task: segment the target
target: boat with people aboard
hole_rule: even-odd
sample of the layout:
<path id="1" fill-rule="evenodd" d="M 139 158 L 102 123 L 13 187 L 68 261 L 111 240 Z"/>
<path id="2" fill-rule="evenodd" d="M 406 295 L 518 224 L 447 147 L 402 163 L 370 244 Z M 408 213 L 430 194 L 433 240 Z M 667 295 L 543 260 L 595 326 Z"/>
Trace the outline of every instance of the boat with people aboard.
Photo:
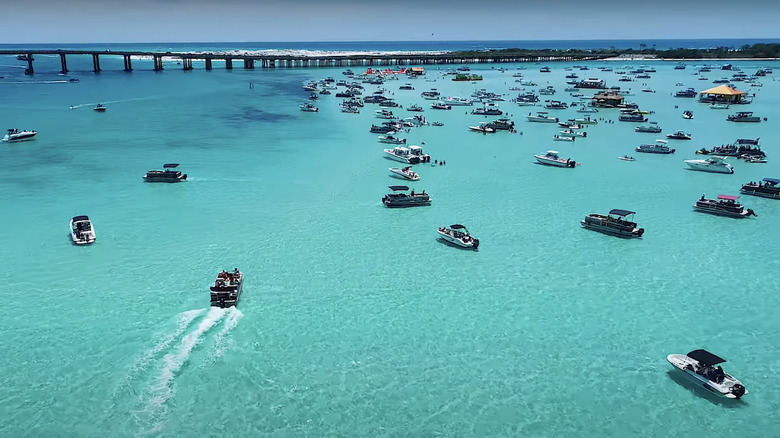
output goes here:
<path id="1" fill-rule="evenodd" d="M 419 175 L 411 169 L 411 165 L 406 167 L 402 168 L 393 167 L 389 168 L 390 172 L 400 176 L 405 179 L 409 180 L 416 181 L 420 179 Z"/>
<path id="2" fill-rule="evenodd" d="M 422 97 L 427 100 L 437 100 L 441 97 L 441 93 L 435 89 L 433 89 L 429 91 L 425 91 L 421 93 L 421 97 Z"/>
<path id="3" fill-rule="evenodd" d="M 23 141 L 32 140 L 37 133 L 37 131 L 32 130 L 28 130 L 8 129 L 6 135 L 2 139 L 3 142 L 19 142 Z"/>
<path id="4" fill-rule="evenodd" d="M 593 107 L 589 107 L 584 105 L 582 105 L 578 107 L 576 111 L 580 113 L 596 113 L 600 111 L 597 108 Z"/>
<path id="5" fill-rule="evenodd" d="M 643 123 L 648 121 L 647 117 L 643 114 L 637 111 L 631 111 L 629 112 L 624 112 L 620 114 L 618 120 L 624 122 L 639 122 Z"/>
<path id="6" fill-rule="evenodd" d="M 756 182 L 750 182 L 741 186 L 740 193 L 750 195 L 774 199 L 780 199 L 780 179 L 776 178 L 764 178 L 763 180 Z"/>
<path id="7" fill-rule="evenodd" d="M 418 112 L 422 112 L 424 111 L 423 107 L 420 106 L 416 104 L 413 104 L 405 109 L 409 110 L 407 111 Z"/>
<path id="8" fill-rule="evenodd" d="M 387 155 L 391 159 L 409 164 L 417 164 L 430 162 L 430 155 L 424 154 L 422 148 L 419 146 L 414 145 L 408 147 L 400 146 L 390 149 L 384 149 L 384 151 Z"/>
<path id="9" fill-rule="evenodd" d="M 636 212 L 620 209 L 612 209 L 608 214 L 590 213 L 581 221 L 581 225 L 585 228 L 602 233 L 623 238 L 639 238 L 643 236 L 644 228 L 639 228 L 633 218 Z"/>
<path id="10" fill-rule="evenodd" d="M 559 141 L 574 142 L 575 140 L 575 136 L 571 135 L 559 135 L 555 134 L 553 137 L 553 141 Z"/>
<path id="11" fill-rule="evenodd" d="M 680 354 L 671 354 L 667 356 L 668 362 L 676 369 L 680 371 L 690 380 L 711 392 L 720 396 L 731 399 L 739 399 L 749 392 L 739 380 L 723 371 L 722 367 L 716 366 L 727 361 L 703 349 L 699 349 L 690 352 L 686 355 Z"/>
<path id="12" fill-rule="evenodd" d="M 685 90 L 680 90 L 675 93 L 673 97 L 689 98 L 693 98 L 697 97 L 698 93 L 696 92 L 694 88 L 689 88 Z"/>
<path id="13" fill-rule="evenodd" d="M 224 270 L 218 274 L 214 283 L 210 288 L 210 302 L 212 307 L 218 307 L 223 308 L 236 306 L 239 300 L 242 291 L 244 275 L 236 268 L 231 272 Z"/>
<path id="14" fill-rule="evenodd" d="M 721 216 L 725 216 L 735 218 L 744 218 L 750 216 L 756 216 L 752 209 L 746 208 L 737 202 L 739 196 L 727 195 L 720 195 L 715 199 L 706 199 L 704 193 L 696 203 L 693 208 L 697 211 Z"/>
<path id="15" fill-rule="evenodd" d="M 671 154 L 675 152 L 675 149 L 669 147 L 667 140 L 657 139 L 654 144 L 642 144 L 636 148 L 636 152 L 650 153 L 661 154 Z"/>
<path id="16" fill-rule="evenodd" d="M 551 72 L 551 69 L 549 67 L 543 66 L 545 67 L 541 67 L 539 71 L 543 73 L 547 73 Z"/>
<path id="17" fill-rule="evenodd" d="M 174 183 L 188 180 L 187 179 L 187 175 L 175 169 L 180 165 L 177 163 L 168 163 L 163 165 L 163 170 L 149 170 L 143 177 L 144 182 L 157 182 Z"/>
<path id="18" fill-rule="evenodd" d="M 627 155 L 625 155 L 617 158 L 621 159 L 619 160 L 628 161 L 635 161 L 635 158 L 632 157 Z"/>
<path id="19" fill-rule="evenodd" d="M 691 140 L 691 136 L 690 134 L 683 131 L 677 131 L 677 132 L 669 134 L 665 136 L 670 139 L 683 140 Z"/>
<path id="20" fill-rule="evenodd" d="M 581 131 L 576 131 L 572 128 L 568 129 L 560 130 L 559 133 L 561 136 L 574 137 L 587 137 L 587 132 Z"/>
<path id="21" fill-rule="evenodd" d="M 411 83 L 405 83 L 405 84 L 400 86 L 399 89 L 400 90 L 414 90 L 414 88 Z"/>
<path id="22" fill-rule="evenodd" d="M 727 121 L 738 122 L 750 122 L 754 123 L 761 122 L 761 118 L 757 116 L 754 116 L 752 112 L 739 112 L 732 115 L 727 115 Z"/>
<path id="23" fill-rule="evenodd" d="M 479 240 L 470 235 L 470 234 L 466 227 L 460 224 L 454 224 L 447 227 L 439 227 L 437 231 L 441 239 L 447 243 L 463 248 L 477 250 L 479 246 Z"/>
<path id="24" fill-rule="evenodd" d="M 650 124 L 648 125 L 642 125 L 638 126 L 635 128 L 635 132 L 644 133 L 660 133 L 662 132 L 662 128 L 657 125 L 657 122 L 650 122 Z"/>
<path id="25" fill-rule="evenodd" d="M 70 232 L 72 241 L 77 245 L 85 245 L 94 243 L 96 239 L 96 236 L 93 224 L 87 215 L 80 215 L 72 218 L 69 224 Z"/>
<path id="26" fill-rule="evenodd" d="M 558 151 L 549 150 L 544 154 L 537 154 L 533 155 L 536 159 L 539 164 L 542 164 L 556 167 L 573 168 L 578 164 L 573 160 L 569 158 L 561 158 Z"/>
<path id="27" fill-rule="evenodd" d="M 530 122 L 549 123 L 556 123 L 560 120 L 557 118 L 549 117 L 547 112 L 539 112 L 535 115 L 532 115 L 530 112 L 526 119 Z"/>
<path id="28" fill-rule="evenodd" d="M 486 125 L 486 126 L 491 128 L 495 130 L 505 130 L 510 131 L 514 130 L 514 126 L 515 126 L 513 121 L 507 118 L 503 118 L 492 121 Z"/>
<path id="29" fill-rule="evenodd" d="M 375 116 L 376 118 L 389 119 L 395 119 L 395 117 L 392 111 L 384 109 L 377 109 L 379 110 L 375 110 Z"/>
<path id="30" fill-rule="evenodd" d="M 556 110 L 565 109 L 569 108 L 567 104 L 563 102 L 554 100 L 552 100 L 547 102 L 544 106 L 544 108 L 549 109 L 554 109 Z"/>
<path id="31" fill-rule="evenodd" d="M 489 126 L 489 123 L 485 122 L 481 122 L 476 126 L 469 126 L 468 129 L 472 131 L 484 133 L 495 133 L 496 131 L 495 129 Z"/>
<path id="32" fill-rule="evenodd" d="M 312 103 L 310 102 L 305 102 L 307 103 L 300 104 L 299 107 L 302 111 L 307 112 L 318 112 L 318 108 Z"/>
<path id="33" fill-rule="evenodd" d="M 370 129 L 370 133 L 383 134 L 392 134 L 396 132 L 401 129 L 397 122 L 392 121 L 390 122 L 384 122 L 380 125 L 372 125 Z"/>
<path id="34" fill-rule="evenodd" d="M 684 119 L 693 119 L 694 117 L 693 113 L 691 111 L 685 110 L 682 115 Z"/>
<path id="35" fill-rule="evenodd" d="M 99 112 L 105 112 L 107 109 L 107 107 L 101 104 L 97 104 L 93 109 L 94 111 Z"/>
<path id="36" fill-rule="evenodd" d="M 448 97 L 441 100 L 446 104 L 453 106 L 469 106 L 473 105 L 473 100 L 456 96 Z"/>
<path id="37" fill-rule="evenodd" d="M 382 135 L 378 136 L 378 140 L 380 143 L 393 144 L 404 144 L 406 143 L 406 139 L 397 138 L 397 137 L 387 134 L 389 135 Z"/>
<path id="38" fill-rule="evenodd" d="M 451 105 L 447 104 L 443 102 L 436 102 L 431 104 L 431 108 L 433 109 L 442 110 L 451 110 Z"/>
<path id="39" fill-rule="evenodd" d="M 708 107 L 711 109 L 729 109 L 730 105 L 726 103 L 711 103 Z"/>
<path id="40" fill-rule="evenodd" d="M 733 167 L 729 164 L 725 162 L 723 157 L 711 157 L 706 159 L 701 159 L 685 160 L 685 163 L 693 170 L 717 173 L 722 173 L 733 174 L 734 172 Z"/>
<path id="41" fill-rule="evenodd" d="M 404 207 L 427 206 L 431 205 L 432 199 L 424 190 L 420 193 L 415 193 L 413 188 L 410 193 L 406 193 L 410 188 L 406 186 L 389 186 L 391 193 L 386 194 L 382 199 L 383 204 L 387 207 Z"/>
<path id="42" fill-rule="evenodd" d="M 582 118 L 576 118 L 571 121 L 573 122 L 580 125 L 597 125 L 598 121 L 587 116 L 588 117 Z"/>

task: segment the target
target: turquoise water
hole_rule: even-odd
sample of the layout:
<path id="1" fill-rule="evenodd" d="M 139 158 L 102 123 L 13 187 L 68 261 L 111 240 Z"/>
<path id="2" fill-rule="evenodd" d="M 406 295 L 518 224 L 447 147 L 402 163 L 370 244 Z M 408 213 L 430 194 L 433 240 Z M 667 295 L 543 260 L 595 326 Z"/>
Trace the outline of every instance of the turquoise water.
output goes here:
<path id="1" fill-rule="evenodd" d="M 482 136 L 466 129 L 483 118 L 465 114 L 471 107 L 423 114 L 446 125 L 415 128 L 404 137 L 447 165 L 417 167 L 422 180 L 409 185 L 432 194 L 433 206 L 415 209 L 385 209 L 380 200 L 394 180 L 375 134 L 368 133 L 376 107 L 368 104 L 358 115 L 340 113 L 335 96 L 321 97 L 318 114 L 300 112 L 304 80 L 341 76 L 340 69 L 221 70 L 181 72 L 173 62 L 161 73 L 151 72 L 151 61 L 135 61 L 132 74 L 120 72 L 121 62 L 102 59 L 102 74 L 90 73 L 91 59 L 68 58 L 69 68 L 80 83 L 56 83 L 59 58 L 36 58 L 36 76 L 24 77 L 21 61 L 0 58 L 1 126 L 38 129 L 35 141 L 0 145 L 0 193 L 7 239 L 0 248 L 2 297 L 7 306 L 0 324 L 0 436 L 476 436 L 666 436 L 670 435 L 763 437 L 776 435 L 780 370 L 776 286 L 780 280 L 780 202 L 747 196 L 740 199 L 759 216 L 741 221 L 692 212 L 691 206 L 700 195 L 737 194 L 742 183 L 780 175 L 777 155 L 780 84 L 767 76 L 748 109 L 769 120 L 759 124 L 735 124 L 724 121 L 731 110 L 711 110 L 691 99 L 672 98 L 677 81 L 701 91 L 713 85 L 670 63 L 653 63 L 659 71 L 641 82 L 621 83 L 614 72 L 576 72 L 582 77 L 598 77 L 636 92 L 632 97 L 667 133 L 682 129 L 693 133 L 692 142 L 672 142 L 678 151 L 666 157 L 635 153 L 632 149 L 661 135 L 633 133 L 634 123 L 599 123 L 574 143 L 552 142 L 557 126 L 525 122 L 529 109 L 502 102 L 521 132 Z M 705 348 L 728 359 L 725 369 L 743 381 L 750 392 L 741 402 L 725 403 L 674 377 L 665 355 Z M 479 87 L 514 97 L 514 64 L 508 72 L 472 65 L 486 79 L 478 84 L 453 82 L 431 67 L 426 79 L 392 81 L 385 85 L 402 105 L 427 104 L 418 93 L 436 87 L 445 95 L 468 96 Z M 730 142 L 739 137 L 759 137 L 770 163 L 750 164 L 733 160 L 734 175 L 692 172 L 682 163 L 698 149 Z M 587 213 L 630 208 L 646 232 L 643 240 L 622 240 L 581 229 L 579 222 Z M 239 267 L 247 279 L 239 309 L 208 309 L 208 289 L 217 271 Z M 481 242 L 479 253 L 459 250 L 437 242 L 436 227 L 464 223 Z M 141 183 L 142 174 L 167 162 L 180 162 L 190 181 L 175 185 Z M 94 222 L 98 241 L 88 248 L 69 243 L 68 219 L 86 213 Z M 562 62 L 546 75 L 530 64 L 523 73 L 541 86 L 555 85 L 559 94 L 541 97 L 569 101 Z M 554 149 L 583 163 L 574 170 L 536 166 L 532 154 Z M 737 62 L 750 75 L 767 61 Z M 597 116 L 615 121 L 618 112 L 602 110 Z M 103 115 L 90 110 L 98 101 L 109 107 Z M 562 119 L 582 115 L 568 109 L 555 114 Z M 682 120 L 683 109 L 693 110 L 694 120 Z M 636 163 L 617 160 L 623 154 L 635 155 Z M 405 82 L 413 82 L 415 91 L 397 90 Z M 644 82 L 657 93 L 640 93 Z M 714 70 L 709 79 L 728 75 Z"/>

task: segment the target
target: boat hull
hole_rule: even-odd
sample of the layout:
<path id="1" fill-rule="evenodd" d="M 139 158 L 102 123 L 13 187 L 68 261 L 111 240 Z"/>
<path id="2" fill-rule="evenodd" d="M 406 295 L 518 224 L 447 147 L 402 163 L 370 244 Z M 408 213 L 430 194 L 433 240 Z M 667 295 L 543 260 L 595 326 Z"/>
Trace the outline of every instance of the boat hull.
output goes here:
<path id="1" fill-rule="evenodd" d="M 760 190 L 756 187 L 744 186 L 740 189 L 740 193 L 755 196 L 773 199 L 780 199 L 780 187 L 776 188 L 771 191 L 765 190 Z"/>
<path id="2" fill-rule="evenodd" d="M 447 230 L 439 229 L 437 231 L 440 237 L 445 243 L 465 249 L 478 250 L 479 244 L 479 239 L 475 239 L 473 238 L 468 241 L 465 241 L 447 232 Z"/>
<path id="3" fill-rule="evenodd" d="M 573 168 L 576 166 L 576 162 L 572 160 L 555 160 L 546 158 L 542 156 L 535 156 L 536 160 L 540 164 L 556 167 L 567 168 Z"/>
<path id="4" fill-rule="evenodd" d="M 733 174 L 734 172 L 732 166 L 718 166 L 708 165 L 704 163 L 693 162 L 686 160 L 686 163 L 689 167 L 692 170 L 705 172 L 716 173 Z"/>
<path id="5" fill-rule="evenodd" d="M 391 167 L 393 168 L 389 168 L 390 172 L 391 172 L 405 179 L 415 181 L 417 181 L 421 178 L 416 173 L 412 174 L 404 172 L 403 169 L 399 168 Z"/>
<path id="6" fill-rule="evenodd" d="M 667 361 L 678 371 L 694 383 L 715 394 L 725 398 L 734 399 L 738 399 L 748 393 L 740 381 L 727 374 L 723 384 L 718 384 L 695 372 L 694 367 L 700 366 L 699 362 L 685 355 L 679 354 L 671 354 L 667 356 Z M 736 385 L 740 385 L 745 392 L 735 394 L 732 389 Z"/>

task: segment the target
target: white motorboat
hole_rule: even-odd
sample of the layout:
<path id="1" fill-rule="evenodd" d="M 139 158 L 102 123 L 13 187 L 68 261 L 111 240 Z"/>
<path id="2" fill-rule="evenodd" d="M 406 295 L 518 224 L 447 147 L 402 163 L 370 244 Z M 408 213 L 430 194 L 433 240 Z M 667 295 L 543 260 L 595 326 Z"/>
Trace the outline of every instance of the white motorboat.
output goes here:
<path id="1" fill-rule="evenodd" d="M 580 125 L 595 125 L 599 123 L 596 119 L 592 119 L 588 116 L 589 117 L 581 118 L 577 118 L 573 119 L 573 122 Z"/>
<path id="2" fill-rule="evenodd" d="M 581 106 L 575 111 L 582 113 L 597 113 L 598 111 L 598 109 L 594 107 Z"/>
<path id="3" fill-rule="evenodd" d="M 690 352 L 686 355 L 680 354 L 671 354 L 667 356 L 668 362 L 676 369 L 682 372 L 691 380 L 698 385 L 700 385 L 709 391 L 720 396 L 732 399 L 738 399 L 748 393 L 747 389 L 739 380 L 724 372 L 720 366 L 716 368 L 714 366 L 727 361 L 703 349 L 699 349 Z"/>
<path id="4" fill-rule="evenodd" d="M 636 148 L 637 152 L 651 153 L 662 154 L 670 154 L 675 152 L 675 149 L 669 148 L 667 140 L 657 139 L 655 144 L 642 144 Z"/>
<path id="5" fill-rule="evenodd" d="M 469 106 L 473 105 L 473 101 L 471 99 L 463 98 L 455 96 L 456 97 L 448 97 L 442 100 L 445 104 L 452 106 Z"/>
<path id="6" fill-rule="evenodd" d="M 392 149 L 384 149 L 384 151 L 391 159 L 409 164 L 413 164 L 426 163 L 430 161 L 430 155 L 424 154 L 420 146 L 411 146 L 409 147 L 399 146 Z"/>
<path id="7" fill-rule="evenodd" d="M 391 135 L 382 135 L 378 136 L 378 138 L 379 143 L 394 144 L 405 144 L 407 139 L 403 139 L 395 137 Z"/>
<path id="8" fill-rule="evenodd" d="M 299 107 L 302 111 L 307 112 L 318 112 L 318 108 L 313 104 L 310 102 L 305 102 L 307 103 L 300 104 Z"/>
<path id="9" fill-rule="evenodd" d="M 486 122 L 482 122 L 477 126 L 468 126 L 469 130 L 477 132 L 488 133 L 495 133 L 496 131 L 495 129 L 491 127 Z"/>
<path id="10" fill-rule="evenodd" d="M 724 157 L 710 157 L 706 159 L 701 159 L 685 160 L 685 163 L 693 170 L 717 173 L 722 173 L 733 174 L 734 171 L 732 166 L 724 161 Z"/>
<path id="11" fill-rule="evenodd" d="M 570 137 L 587 137 L 587 132 L 581 131 L 576 131 L 573 129 L 565 129 L 565 130 L 558 131 L 560 135 Z"/>
<path id="12" fill-rule="evenodd" d="M 577 165 L 575 161 L 567 158 L 561 158 L 558 151 L 548 150 L 546 154 L 535 154 L 534 156 L 537 160 L 538 163 L 557 167 L 564 167 L 573 168 Z"/>
<path id="13" fill-rule="evenodd" d="M 37 131 L 32 130 L 28 130 L 8 129 L 7 133 L 2 139 L 3 142 L 17 142 L 21 141 L 32 140 L 37 133 Z"/>
<path id="14" fill-rule="evenodd" d="M 694 117 L 693 113 L 690 111 L 686 111 L 688 110 L 684 111 L 682 115 L 684 119 L 693 119 Z"/>
<path id="15" fill-rule="evenodd" d="M 730 105 L 726 103 L 713 103 L 709 105 L 710 110 L 711 109 L 729 109 Z"/>
<path id="16" fill-rule="evenodd" d="M 406 179 L 414 181 L 418 181 L 420 178 L 416 172 L 412 171 L 410 166 L 402 168 L 393 167 L 389 168 L 390 172 L 398 175 Z"/>
<path id="17" fill-rule="evenodd" d="M 560 135 L 555 134 L 553 138 L 554 141 L 561 141 L 572 142 L 576 141 L 574 136 Z"/>
<path id="18" fill-rule="evenodd" d="M 478 250 L 479 244 L 479 240 L 471 236 L 465 226 L 458 224 L 454 224 L 449 227 L 440 227 L 437 231 L 441 238 L 446 242 L 457 246 L 463 248 Z"/>
<path id="19" fill-rule="evenodd" d="M 626 161 L 635 161 L 635 158 L 634 158 L 630 156 L 626 155 L 625 156 L 617 157 L 621 160 Z"/>
<path id="20" fill-rule="evenodd" d="M 78 245 L 85 245 L 93 243 L 96 239 L 95 230 L 88 216 L 84 215 L 72 217 L 70 224 L 70 233 L 73 242 Z"/>
<path id="21" fill-rule="evenodd" d="M 557 118 L 549 117 L 547 112 L 539 112 L 535 115 L 531 115 L 530 112 L 526 119 L 530 122 L 551 123 L 556 123 L 560 120 Z"/>
<path id="22" fill-rule="evenodd" d="M 392 111 L 384 109 L 378 109 L 380 110 L 375 110 L 375 115 L 377 118 L 386 119 L 395 119 L 395 117 Z"/>

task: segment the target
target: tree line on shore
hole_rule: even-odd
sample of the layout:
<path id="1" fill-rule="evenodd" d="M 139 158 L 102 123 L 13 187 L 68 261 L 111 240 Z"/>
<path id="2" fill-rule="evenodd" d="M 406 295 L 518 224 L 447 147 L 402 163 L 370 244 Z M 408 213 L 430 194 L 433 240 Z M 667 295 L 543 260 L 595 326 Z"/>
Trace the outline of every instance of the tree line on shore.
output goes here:
<path id="1" fill-rule="evenodd" d="M 456 51 L 450 54 L 466 58 L 498 57 L 517 58 L 544 57 L 570 57 L 581 58 L 590 57 L 605 58 L 621 56 L 643 56 L 664 59 L 719 59 L 742 58 L 780 58 L 780 44 L 776 43 L 767 44 L 761 43 L 750 45 L 744 45 L 740 47 L 724 47 L 692 49 L 688 48 L 665 49 L 661 50 L 641 44 L 639 49 L 616 49 L 612 47 L 605 49 L 524 49 L 520 48 L 462 51 Z"/>

